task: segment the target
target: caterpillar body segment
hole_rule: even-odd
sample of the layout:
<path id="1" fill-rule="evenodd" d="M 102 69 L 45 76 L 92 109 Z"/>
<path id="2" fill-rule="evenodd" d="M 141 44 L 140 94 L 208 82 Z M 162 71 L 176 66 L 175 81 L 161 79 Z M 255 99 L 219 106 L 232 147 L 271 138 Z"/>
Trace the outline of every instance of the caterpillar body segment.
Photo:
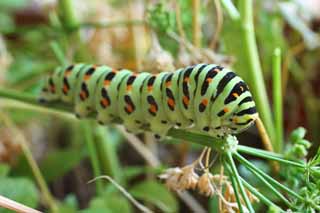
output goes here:
<path id="1" fill-rule="evenodd" d="M 199 64 L 172 72 L 164 72 L 154 75 L 147 73 L 135 73 L 125 69 L 116 70 L 104 65 L 100 66 L 84 64 L 77 64 L 62 68 L 57 68 L 53 74 L 46 79 L 39 99 L 46 102 L 61 101 L 68 104 L 73 104 L 77 117 L 87 117 L 91 112 L 96 112 L 98 123 L 107 124 L 120 120 L 130 132 L 137 133 L 147 128 L 160 138 L 165 136 L 170 128 L 175 127 L 203 133 L 218 137 L 223 137 L 228 134 L 235 134 L 243 131 L 252 125 L 258 115 L 250 92 L 245 82 L 233 72 L 228 69 L 212 64 Z"/>
<path id="2" fill-rule="evenodd" d="M 121 84 L 119 92 L 119 97 L 118 101 L 119 105 L 119 115 L 124 125 L 129 132 L 136 133 L 141 133 L 142 129 L 146 122 L 144 117 L 145 115 L 142 105 L 142 86 L 151 74 L 147 73 L 142 73 L 138 74 L 136 73 L 132 73 L 126 77 Z"/>

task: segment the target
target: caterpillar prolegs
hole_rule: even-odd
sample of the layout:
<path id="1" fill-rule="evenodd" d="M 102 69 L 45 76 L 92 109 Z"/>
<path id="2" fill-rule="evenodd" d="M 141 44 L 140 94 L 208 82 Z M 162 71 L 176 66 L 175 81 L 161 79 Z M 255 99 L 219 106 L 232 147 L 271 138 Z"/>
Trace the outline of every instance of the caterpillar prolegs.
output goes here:
<path id="1" fill-rule="evenodd" d="M 255 105 L 247 85 L 243 80 L 230 70 L 214 64 L 199 64 L 178 70 L 174 72 L 163 72 L 154 75 L 145 72 L 137 73 L 124 69 L 116 70 L 104 65 L 100 66 L 85 64 L 75 64 L 67 67 L 58 67 L 52 75 L 48 76 L 40 96 L 40 101 L 45 102 L 61 101 L 74 106 L 74 110 L 77 117 L 82 118 L 93 112 L 97 112 L 97 119 L 100 124 L 107 124 L 120 120 L 129 131 L 135 133 L 148 129 L 160 137 L 165 136 L 171 127 L 197 131 L 217 137 L 223 137 L 228 134 L 235 134 L 241 132 L 252 125 L 257 116 Z"/>

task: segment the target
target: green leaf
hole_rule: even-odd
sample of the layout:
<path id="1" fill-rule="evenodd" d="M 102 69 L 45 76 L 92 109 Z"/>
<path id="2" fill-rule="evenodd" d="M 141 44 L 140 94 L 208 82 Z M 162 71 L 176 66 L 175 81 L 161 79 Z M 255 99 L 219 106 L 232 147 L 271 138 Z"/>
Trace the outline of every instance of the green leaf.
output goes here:
<path id="1" fill-rule="evenodd" d="M 35 185 L 33 182 L 26 178 L 21 177 L 17 178 L 9 178 L 4 177 L 0 178 L 0 194 L 5 197 L 28 206 L 32 208 L 36 208 L 38 204 L 39 198 L 37 190 Z M 13 212 L 8 210 L 2 209 L 0 209 L 0 213 L 10 213 Z"/>
<path id="2" fill-rule="evenodd" d="M 157 182 L 153 181 L 144 181 L 144 182 L 137 184 L 130 189 L 129 192 L 131 194 L 136 198 L 149 202 L 153 204 L 163 211 L 166 212 L 178 212 L 178 204 L 176 199 L 168 189 L 163 185 Z"/>
<path id="3" fill-rule="evenodd" d="M 59 210 L 57 211 L 60 213 L 76 213 L 78 208 L 77 200 L 75 195 L 71 194 L 70 194 L 65 198 L 63 203 L 60 203 L 60 205 L 58 207 Z"/>
<path id="4" fill-rule="evenodd" d="M 132 208 L 129 202 L 126 198 L 121 195 L 117 193 L 106 193 L 102 196 L 100 196 L 93 199 L 90 203 L 90 207 L 87 209 L 80 211 L 82 213 L 98 213 L 102 212 L 107 213 L 119 212 L 124 213 L 129 213 L 133 212 Z"/>
<path id="5" fill-rule="evenodd" d="M 74 149 L 76 150 L 62 150 L 50 152 L 44 160 L 40 165 L 40 168 L 43 173 L 44 177 L 47 181 L 51 181 L 63 175 L 79 164 L 80 161 L 85 157 L 85 153 L 80 151 L 81 150 Z"/>
<path id="6" fill-rule="evenodd" d="M 6 164 L 0 164 L 0 177 L 8 176 L 7 175 L 10 169 L 8 165 Z"/>

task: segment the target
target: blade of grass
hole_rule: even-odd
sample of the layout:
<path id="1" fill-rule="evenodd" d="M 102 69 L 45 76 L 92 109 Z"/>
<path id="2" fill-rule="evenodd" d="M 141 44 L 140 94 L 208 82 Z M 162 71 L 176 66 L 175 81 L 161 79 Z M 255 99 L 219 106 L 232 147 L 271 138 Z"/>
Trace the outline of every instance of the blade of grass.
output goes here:
<path id="1" fill-rule="evenodd" d="M 281 71 L 281 52 L 280 48 L 277 48 L 274 50 L 272 63 L 273 69 L 272 68 L 273 74 L 273 103 L 274 107 L 275 135 L 275 142 L 276 142 L 274 147 L 276 152 L 280 152 L 283 148 L 283 111 L 282 106 L 283 102 L 282 98 Z"/>
<path id="2" fill-rule="evenodd" d="M 94 140 L 93 131 L 92 126 L 92 121 L 82 121 L 81 127 L 82 131 L 81 132 L 83 133 L 88 150 L 92 167 L 93 169 L 93 173 L 95 178 L 101 176 L 101 169 L 100 164 L 98 160 L 97 152 Z M 101 180 L 97 180 L 96 185 L 96 189 L 98 194 L 101 195 L 103 191 L 103 187 L 102 182 Z"/>

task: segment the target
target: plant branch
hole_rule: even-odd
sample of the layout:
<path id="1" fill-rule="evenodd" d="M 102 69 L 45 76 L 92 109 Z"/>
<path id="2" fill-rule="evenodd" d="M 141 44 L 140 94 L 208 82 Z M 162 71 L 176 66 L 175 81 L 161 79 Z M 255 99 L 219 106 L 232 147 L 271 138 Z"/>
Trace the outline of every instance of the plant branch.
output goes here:
<path id="1" fill-rule="evenodd" d="M 230 151 L 226 153 L 227 158 L 231 168 L 232 172 L 234 175 L 235 180 L 238 186 L 239 186 L 240 192 L 245 203 L 249 210 L 249 212 L 254 212 L 254 210 L 248 197 L 245 191 L 245 189 L 240 179 L 240 175 L 239 175 L 236 167 L 232 157 L 232 153 Z"/>
<path id="2" fill-rule="evenodd" d="M 243 0 L 239 2 L 239 7 L 241 18 L 241 36 L 244 43 L 243 47 L 243 51 L 245 54 L 248 61 L 248 73 L 250 86 L 252 87 L 252 91 L 260 116 L 267 128 L 268 133 L 271 137 L 271 141 L 273 142 L 273 146 L 275 146 L 274 137 L 274 126 L 272 120 L 271 112 L 265 85 L 262 73 L 262 70 L 259 58 L 257 46 L 255 36 L 253 18 L 253 4 L 252 0 Z"/>

